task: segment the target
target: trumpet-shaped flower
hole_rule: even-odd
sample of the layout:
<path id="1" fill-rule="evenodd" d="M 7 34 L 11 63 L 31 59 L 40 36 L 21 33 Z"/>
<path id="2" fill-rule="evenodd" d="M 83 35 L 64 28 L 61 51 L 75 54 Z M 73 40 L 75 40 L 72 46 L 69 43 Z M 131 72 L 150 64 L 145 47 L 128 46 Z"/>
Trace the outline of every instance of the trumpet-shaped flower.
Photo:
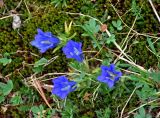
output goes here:
<path id="1" fill-rule="evenodd" d="M 123 74 L 119 71 L 116 71 L 115 69 L 115 65 L 113 64 L 109 65 L 111 66 L 106 66 L 102 65 L 101 68 L 101 75 L 97 77 L 97 80 L 101 82 L 105 83 L 110 87 L 108 88 L 112 88 L 117 81 L 119 80 L 122 75 Z"/>
<path id="2" fill-rule="evenodd" d="M 35 40 L 31 41 L 31 45 L 37 47 L 40 51 L 42 53 L 46 52 L 48 49 L 51 49 L 55 47 L 59 44 L 60 40 L 56 37 L 54 35 L 53 36 L 51 32 L 44 32 L 40 29 L 37 29 L 38 34 L 36 35 L 35 36 Z"/>
<path id="3" fill-rule="evenodd" d="M 54 94 L 61 98 L 62 99 L 66 98 L 69 93 L 73 91 L 75 91 L 76 87 L 75 84 L 76 86 L 76 82 L 72 81 L 68 81 L 68 79 L 64 76 L 60 76 L 52 80 L 53 84 L 54 82 L 54 86 L 52 90 L 52 94 Z"/>
<path id="4" fill-rule="evenodd" d="M 69 40 L 63 48 L 64 49 L 62 49 L 64 54 L 65 54 L 67 58 L 72 58 L 78 61 L 78 62 L 82 62 L 84 58 L 83 56 L 82 47 L 82 43 L 73 41 L 74 40 Z"/>

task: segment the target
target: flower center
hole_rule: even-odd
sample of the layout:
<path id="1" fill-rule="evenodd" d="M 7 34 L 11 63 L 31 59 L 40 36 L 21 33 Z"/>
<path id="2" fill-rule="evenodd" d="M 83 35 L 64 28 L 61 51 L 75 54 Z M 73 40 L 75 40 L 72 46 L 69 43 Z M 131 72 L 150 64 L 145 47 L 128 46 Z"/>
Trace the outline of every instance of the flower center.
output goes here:
<path id="1" fill-rule="evenodd" d="M 43 44 L 51 44 L 51 42 L 47 40 L 43 41 L 40 42 Z"/>
<path id="2" fill-rule="evenodd" d="M 73 54 L 74 53 L 70 52 L 70 55 L 73 56 Z"/>
<path id="3" fill-rule="evenodd" d="M 69 90 L 71 87 L 72 86 L 68 85 L 60 90 L 64 91 Z"/>
<path id="4" fill-rule="evenodd" d="M 74 53 L 77 55 L 81 54 L 80 53 L 78 49 L 74 47 Z"/>
<path id="5" fill-rule="evenodd" d="M 115 80 L 114 79 L 116 75 L 113 73 L 109 71 L 107 71 L 111 77 L 110 78 L 111 80 Z"/>

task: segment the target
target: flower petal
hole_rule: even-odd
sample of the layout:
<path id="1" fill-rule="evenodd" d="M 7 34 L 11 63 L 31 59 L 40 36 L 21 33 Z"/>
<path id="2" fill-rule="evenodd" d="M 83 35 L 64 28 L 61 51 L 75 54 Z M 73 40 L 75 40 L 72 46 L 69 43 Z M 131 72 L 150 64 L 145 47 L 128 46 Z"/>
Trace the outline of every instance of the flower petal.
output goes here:
<path id="1" fill-rule="evenodd" d="M 35 40 L 31 41 L 31 45 L 32 45 L 38 48 L 42 54 L 43 53 L 45 52 L 49 49 L 51 49 L 55 47 L 59 44 L 60 41 L 57 37 L 53 36 L 51 32 L 44 32 L 40 29 L 37 29 L 38 34 L 36 35 L 35 36 Z"/>
<path id="2" fill-rule="evenodd" d="M 82 62 L 84 58 L 83 55 L 82 48 L 81 50 L 82 46 L 82 43 L 73 41 L 74 40 L 69 40 L 66 44 L 62 49 L 63 53 L 65 54 L 67 58 L 72 58 L 78 61 L 78 62 Z"/>
<path id="3" fill-rule="evenodd" d="M 117 81 L 119 80 L 122 75 L 123 74 L 119 71 L 116 71 L 115 69 L 115 65 L 114 64 L 110 64 L 110 66 L 107 66 L 101 65 L 100 69 L 101 67 L 101 75 L 97 77 L 98 82 L 99 81 L 107 84 L 109 88 L 112 88 Z"/>
<path id="4" fill-rule="evenodd" d="M 76 82 L 72 81 L 68 81 L 68 79 L 64 76 L 60 76 L 56 78 L 52 80 L 52 81 L 54 85 L 53 89 L 52 90 L 52 94 L 54 94 L 61 98 L 62 99 L 66 98 L 69 93 L 73 91 L 75 91 L 76 87 L 75 88 Z"/>

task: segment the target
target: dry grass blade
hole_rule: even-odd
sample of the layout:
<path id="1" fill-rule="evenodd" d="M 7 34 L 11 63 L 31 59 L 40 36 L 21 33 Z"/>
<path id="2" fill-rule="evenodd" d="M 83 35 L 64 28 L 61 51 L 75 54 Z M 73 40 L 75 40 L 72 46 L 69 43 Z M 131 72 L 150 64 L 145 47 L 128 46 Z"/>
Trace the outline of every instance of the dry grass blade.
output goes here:
<path id="1" fill-rule="evenodd" d="M 152 0 L 149 0 L 149 4 L 150 3 L 153 10 L 160 24 L 160 18 L 152 2 Z"/>
<path id="2" fill-rule="evenodd" d="M 39 93 L 49 108 L 52 109 L 52 108 L 47 100 L 42 88 L 39 81 L 38 80 L 34 80 L 32 77 L 32 84 L 36 89 Z"/>
<path id="3" fill-rule="evenodd" d="M 123 118 L 123 114 L 125 109 L 131 98 L 135 92 L 138 87 L 135 87 L 135 88 L 128 99 L 126 103 L 121 112 L 120 118 Z"/>
<path id="4" fill-rule="evenodd" d="M 128 111 L 128 115 L 129 115 L 137 110 L 141 108 L 154 102 L 158 102 L 160 99 L 160 98 L 158 98 L 153 100 L 152 100 L 146 103 L 145 103 L 138 107 L 129 112 Z M 127 117 L 129 116 L 125 117 L 123 118 L 129 118 Z"/>

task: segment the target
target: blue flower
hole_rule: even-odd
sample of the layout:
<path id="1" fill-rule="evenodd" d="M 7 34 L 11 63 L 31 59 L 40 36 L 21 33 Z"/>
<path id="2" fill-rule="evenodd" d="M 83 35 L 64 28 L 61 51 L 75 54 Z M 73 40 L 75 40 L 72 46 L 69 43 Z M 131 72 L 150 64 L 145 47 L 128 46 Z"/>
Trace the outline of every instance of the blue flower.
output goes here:
<path id="1" fill-rule="evenodd" d="M 58 96 L 62 99 L 66 98 L 69 93 L 73 91 L 75 91 L 76 87 L 75 84 L 76 86 L 76 82 L 72 81 L 68 81 L 68 79 L 64 76 L 60 76 L 52 80 L 53 84 L 54 82 L 54 86 L 52 90 L 52 94 L 54 94 Z"/>
<path id="2" fill-rule="evenodd" d="M 62 49 L 64 54 L 65 54 L 67 58 L 72 58 L 78 61 L 78 62 L 82 62 L 83 60 L 82 44 L 83 43 L 72 41 L 74 40 L 69 40 L 63 48 L 64 49 Z"/>
<path id="3" fill-rule="evenodd" d="M 59 44 L 60 40 L 56 37 L 54 35 L 53 36 L 51 32 L 44 32 L 40 29 L 37 29 L 38 34 L 36 35 L 35 36 L 35 40 L 31 41 L 31 45 L 37 47 L 40 51 L 42 53 L 46 52 L 47 50 L 55 47 Z"/>
<path id="4" fill-rule="evenodd" d="M 97 77 L 97 80 L 101 82 L 105 83 L 110 87 L 108 88 L 112 88 L 117 81 L 119 80 L 122 75 L 123 74 L 119 71 L 116 71 L 115 69 L 115 65 L 113 64 L 109 65 L 111 66 L 106 66 L 102 65 L 101 68 L 101 75 Z"/>

